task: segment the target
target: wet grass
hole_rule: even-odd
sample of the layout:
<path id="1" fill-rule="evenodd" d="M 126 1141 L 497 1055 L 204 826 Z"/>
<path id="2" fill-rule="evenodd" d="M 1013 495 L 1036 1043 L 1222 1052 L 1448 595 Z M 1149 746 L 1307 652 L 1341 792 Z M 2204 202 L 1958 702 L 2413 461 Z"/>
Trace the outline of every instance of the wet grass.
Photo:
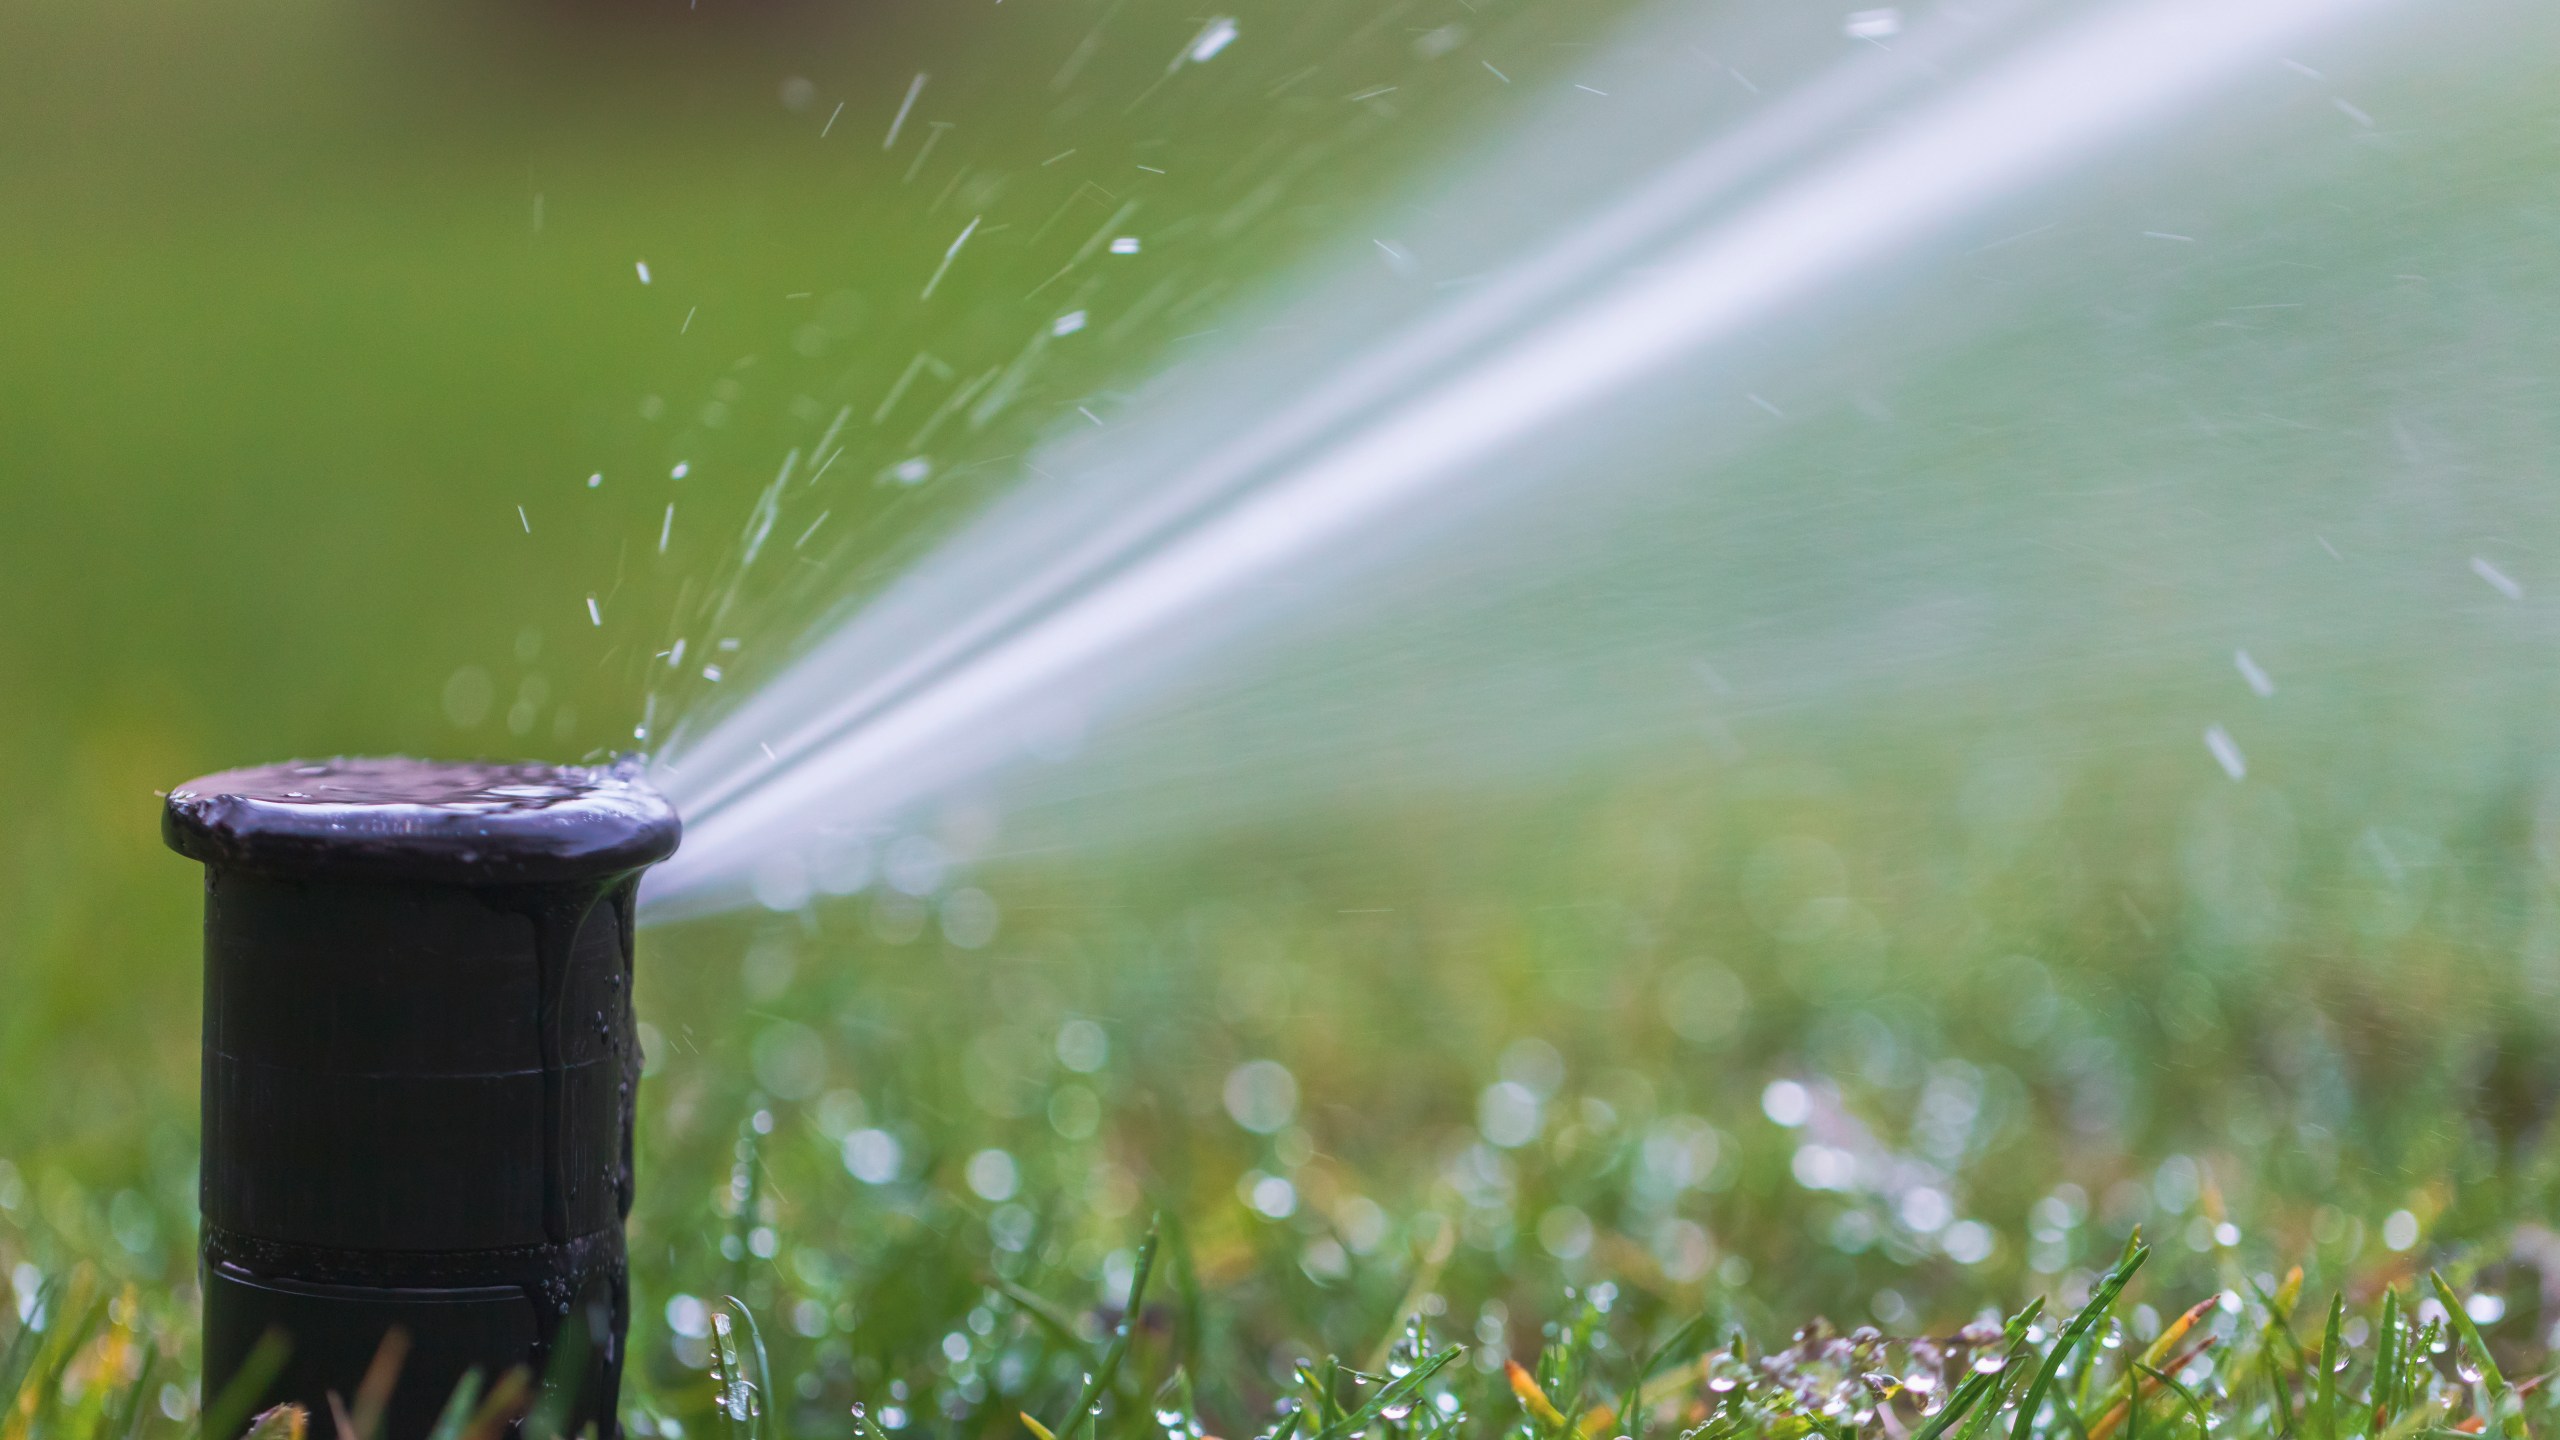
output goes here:
<path id="1" fill-rule="evenodd" d="M 1879 688 L 1814 717 L 1774 704 L 1713 718 L 1733 762 L 1651 757 L 1493 803 L 1400 800 L 1150 852 L 1008 861 L 973 853 L 964 812 L 921 828 L 934 876 L 821 906 L 652 935 L 640 1003 L 651 1029 L 628 1418 L 635 1433 L 700 1440 L 978 1435 L 1089 1440 L 1474 1434 L 1990 1440 L 2386 1439 L 2551 1424 L 2540 1385 L 2559 1312 L 2560 821 L 2541 633 L 2494 611 L 2431 608 L 2343 567 L 2339 606 L 2410 616 L 2399 648 L 2374 649 L 2250 604 L 2189 635 L 2139 605 L 2073 644 L 2105 678 L 2035 690 L 1996 664 L 1948 677 L 1930 705 Z M 286 752 L 510 753 L 628 743 L 662 638 L 784 452 L 848 402 L 870 409 L 926 346 L 966 384 L 1045 331 L 1068 301 L 1037 288 L 1112 209 L 1043 228 L 1095 178 L 1150 191 L 1145 261 L 1111 273 L 1155 317 L 1054 378 L 1054 405 L 1138 382 L 1193 318 L 1351 222 L 1397 172 L 1485 113 L 1432 90 L 1559 73 L 1590 20 L 1556 7 L 1466 7 L 1477 38 L 1443 65 L 1368 6 L 1249 8 L 1246 43 L 1156 89 L 1193 9 L 1102 4 L 915 13 L 878 32 L 763 30 L 717 66 L 684 31 L 563 119 L 547 97 L 592 51 L 468 27 L 423 53 L 403 28 L 327 31 L 278 13 L 57 26 L 77 45 L 0 44 L 6 100 L 49 121 L 3 163 L 34 224 L 0 237 L 27 299 L 3 366 L 23 484 L 0 488 L 9 704 L 0 707 L 0 1440 L 222 1440 L 248 1422 L 194 1377 L 194 876 L 155 839 L 155 786 Z M 2436 270 L 2371 329 L 2497 333 L 2544 291 L 2535 127 L 2484 111 L 2513 145 L 2454 146 L 2478 236 L 2357 225 L 2391 261 L 2338 267 L 2342 291 Z M 1987 361 L 2048 411 L 1920 388 L 1879 477 L 2051 473 L 2105 476 L 2170 433 L 2079 422 L 2124 398 L 2024 344 Z M 2480 379 L 2547 369 L 2524 341 L 2425 365 L 2458 403 L 2389 443 L 2340 427 L 2340 453 L 2404 449 L 2431 469 L 2534 472 L 2418 440 L 2510 432 L 2534 456 L 2543 406 Z M 2229 784 L 2195 741 L 2240 701 L 2225 656 L 2255 609 L 2306 652 Z M 2528 551 L 2541 511 L 2391 485 L 2372 543 L 2439 526 L 2455 584 L 2491 515 Z M 913 431 L 844 469 L 877 545 L 809 575 L 826 598 L 893 564 L 912 511 L 963 505 L 873 482 Z M 918 70 L 969 124 L 916 179 L 876 138 Z M 2191 292 L 2135 290 L 2165 317 L 2136 354 L 2189 366 L 2248 271 Z M 1111 67 L 1158 110 L 1096 87 L 1080 119 L 1040 98 L 1095 20 L 1117 15 Z M 921 305 L 965 182 L 985 181 L 977 271 Z M 2254 374 L 2269 342 L 2246 337 L 2203 372 Z M 2137 1228 L 2150 1257 L 2094 1310 Z M 1816 447 L 1766 483 L 1837 473 Z M 873 113 L 819 146 L 839 97 Z M 776 103 L 786 76 L 815 80 L 814 109 Z M 493 95 L 485 49 L 524 63 Z M 2105 609 L 2073 580 L 2056 614 Z"/>
<path id="2" fill-rule="evenodd" d="M 1906 749 L 1872 761 L 1898 784 L 1787 759 L 1506 812 L 1411 810 L 1352 851 L 1331 830 L 1263 831 L 1178 854 L 964 866 L 798 912 L 656 932 L 642 957 L 648 1053 L 627 1418 L 633 1433 L 704 1440 L 954 1434 L 1075 1440 L 1434 1433 L 1985 1440 L 2394 1437 L 2547 1423 L 2539 1388 L 2554 1328 L 2546 876 L 2539 787 L 2442 788 L 2427 844 L 2396 828 L 2397 871 L 2315 789 L 2295 788 L 2281 816 L 2247 787 L 2137 767 L 2046 773 Z M 23 1151 L 0 1171 L 9 1439 L 183 1435 L 210 1399 L 192 1391 L 191 1145 L 168 1107 L 118 1134 Z M 2029 821 L 1987 798 L 1989 776 L 2042 797 Z M 1909 777 L 1944 772 L 1969 800 L 1936 803 Z"/>
<path id="3" fill-rule="evenodd" d="M 2149 1251 L 2137 1234 L 2103 1275 L 2077 1275 L 2004 1318 L 1992 1311 L 1947 1332 L 1897 1336 L 1870 1324 L 1844 1332 L 1822 1318 L 1759 1340 L 1726 1295 L 1685 1318 L 1619 1303 L 1628 1295 L 1611 1281 L 1561 1292 L 1534 1342 L 1453 1333 L 1440 1294 L 1422 1285 L 1368 1357 L 1306 1356 L 1264 1378 L 1202 1371 L 1200 1292 L 1173 1227 L 1158 1226 L 1141 1241 L 1122 1292 L 1088 1308 L 1062 1304 L 1016 1282 L 987 1278 L 966 1330 L 850 1403 L 834 1424 L 812 1424 L 769 1359 L 753 1311 L 733 1297 L 708 1312 L 706 1365 L 699 1384 L 629 1396 L 626 1424 L 636 1434 L 754 1440 L 815 1430 L 885 1440 L 892 1432 L 1022 1434 L 1034 1440 L 1247 1434 L 1278 1440 L 1415 1440 L 1486 1435 L 1552 1440 L 1679 1434 L 1683 1440 L 1988 1440 L 2206 1440 L 2210 1436 L 2398 1440 L 2496 1433 L 2519 1440 L 2553 1421 L 2540 1372 L 2513 1381 L 2480 1327 L 2504 1306 L 2435 1272 L 2404 1286 L 2386 1272 L 2346 1276 L 2322 1306 L 2300 1266 L 2269 1287 L 2253 1276 L 2166 1315 L 2139 1283 Z M 0 1357 L 7 1434 L 122 1440 L 152 1432 L 301 1440 L 313 1420 L 290 1407 L 248 1418 L 245 1397 L 282 1354 L 262 1348 L 242 1379 L 190 1423 L 155 1420 L 155 1382 L 166 1344 L 129 1293 L 103 1300 L 85 1266 L 38 1288 Z M 560 1394 L 513 1372 L 488 1385 L 472 1375 L 453 1397 L 431 1440 L 493 1440 L 514 1426 L 535 1440 L 559 1436 Z M 347 1405 L 318 1422 L 341 1440 L 373 1438 L 399 1357 L 390 1352 Z"/>

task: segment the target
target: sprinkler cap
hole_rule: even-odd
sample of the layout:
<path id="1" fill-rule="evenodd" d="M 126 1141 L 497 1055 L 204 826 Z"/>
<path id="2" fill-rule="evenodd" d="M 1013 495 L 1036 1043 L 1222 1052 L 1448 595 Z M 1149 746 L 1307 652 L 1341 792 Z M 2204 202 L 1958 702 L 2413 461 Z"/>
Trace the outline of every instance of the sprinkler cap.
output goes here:
<path id="1" fill-rule="evenodd" d="M 218 866 L 294 878 L 369 879 L 458 884 L 546 884 L 595 879 L 648 866 L 674 852 L 681 830 L 669 802 L 646 784 L 635 759 L 598 767 L 525 763 L 439 762 L 387 757 L 300 761 L 215 773 L 170 791 L 162 825 L 167 843 L 184 856 Z"/>

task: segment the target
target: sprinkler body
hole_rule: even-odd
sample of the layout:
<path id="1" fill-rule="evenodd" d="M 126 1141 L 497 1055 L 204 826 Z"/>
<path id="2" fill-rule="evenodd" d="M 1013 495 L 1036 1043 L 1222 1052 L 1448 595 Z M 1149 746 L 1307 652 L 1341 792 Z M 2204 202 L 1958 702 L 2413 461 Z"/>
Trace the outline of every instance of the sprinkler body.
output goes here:
<path id="1" fill-rule="evenodd" d="M 170 792 L 163 831 L 172 848 L 206 865 L 201 1204 L 205 1403 L 211 1403 L 271 1331 L 291 1345 L 253 1410 L 292 1400 L 327 1425 L 332 1391 L 348 1406 L 387 1332 L 403 1330 L 409 1346 L 385 1415 L 384 1440 L 420 1440 L 466 1371 L 493 1383 L 516 1365 L 573 1385 L 563 1432 L 614 1436 L 629 1301 L 622 1225 L 632 1202 L 633 1097 L 641 1069 L 632 1011 L 633 909 L 640 870 L 674 850 L 679 830 L 674 811 L 629 768 L 446 764 L 393 759 L 297 763 L 212 775 Z"/>

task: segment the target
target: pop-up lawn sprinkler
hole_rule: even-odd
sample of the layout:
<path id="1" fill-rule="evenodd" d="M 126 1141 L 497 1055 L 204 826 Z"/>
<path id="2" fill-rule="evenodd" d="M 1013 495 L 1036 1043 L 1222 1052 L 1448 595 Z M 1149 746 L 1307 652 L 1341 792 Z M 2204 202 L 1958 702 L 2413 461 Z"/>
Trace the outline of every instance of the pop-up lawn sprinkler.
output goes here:
<path id="1" fill-rule="evenodd" d="M 592 1423 L 612 1437 L 629 1307 L 623 1224 L 632 1202 L 633 1097 L 640 1069 L 632 1009 L 633 911 L 639 872 L 676 848 L 676 814 L 633 770 L 379 759 L 289 764 L 210 775 L 171 792 L 163 823 L 168 843 L 206 866 L 201 1185 L 205 1395 L 210 1402 L 271 1330 L 291 1341 L 283 1367 L 256 1406 L 298 1401 L 324 1426 L 333 1390 L 348 1403 L 388 1331 L 404 1330 L 410 1345 L 386 1419 L 386 1440 L 419 1440 L 463 1374 L 476 1367 L 492 1380 L 519 1364 L 542 1376 L 559 1347 L 584 1357 L 564 1432 Z"/>

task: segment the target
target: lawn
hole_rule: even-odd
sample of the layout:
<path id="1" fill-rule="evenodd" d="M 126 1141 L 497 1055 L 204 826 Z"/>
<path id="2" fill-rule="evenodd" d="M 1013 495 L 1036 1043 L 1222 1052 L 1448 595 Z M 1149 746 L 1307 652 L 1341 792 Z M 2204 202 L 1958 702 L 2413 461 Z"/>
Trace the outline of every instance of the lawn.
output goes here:
<path id="1" fill-rule="evenodd" d="M 968 803 L 911 818 L 860 893 L 661 926 L 641 939 L 642 1127 L 627 1428 L 696 1440 L 975 1435 L 1047 1440 L 1876 1437 L 1880 1440 L 2396 1440 L 2554 1424 L 2541 1384 L 2560 1325 L 2560 785 L 2551 765 L 2549 399 L 2560 298 L 2550 243 L 2548 17 L 2497 43 L 2297 59 L 2260 165 L 2217 134 L 2102 173 L 1881 308 L 1874 325 L 1691 409 L 1647 454 L 1587 462 L 1683 480 L 1652 506 L 1412 567 L 1334 630 L 1200 682 L 1033 786 L 999 842 Z M 0 278 L 10 340 L 0 347 L 0 676 L 0 1440 L 164 1438 L 245 1425 L 194 1381 L 198 877 L 157 842 L 158 790 L 217 767 L 326 753 L 599 755 L 778 670 L 805 620 L 886 584 L 1059 430 L 1118 407 L 1299 275 L 1377 256 L 1369 222 L 1426 225 L 1439 196 L 1414 180 L 1561 93 L 1628 6 L 1238 4 L 1236 32 L 1170 3 L 546 8 L 364 17 L 278 0 L 224 14 L 111 3 L 0 14 Z M 723 682 L 663 663 L 784 453 L 845 412 L 858 438 L 804 552 L 746 603 L 751 642 Z M 1740 116 L 1844 42 L 1830 17 L 1702 66 Z M 965 422 L 1037 336 L 1047 367 Z M 1778 35 L 1803 7 L 1720 9 Z M 1592 187 L 1641 163 L 1593 154 Z"/>

